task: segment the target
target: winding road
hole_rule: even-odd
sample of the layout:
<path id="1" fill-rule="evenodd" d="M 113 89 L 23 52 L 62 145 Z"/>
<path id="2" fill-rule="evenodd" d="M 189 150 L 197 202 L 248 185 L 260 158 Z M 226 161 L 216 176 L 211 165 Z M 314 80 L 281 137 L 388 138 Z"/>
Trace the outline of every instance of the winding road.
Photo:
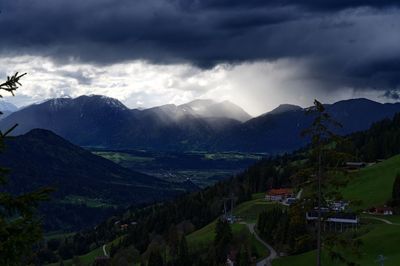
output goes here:
<path id="1" fill-rule="evenodd" d="M 104 256 L 109 257 L 109 256 L 106 250 L 106 245 L 104 244 L 102 248 L 104 255 Z"/>
<path id="2" fill-rule="evenodd" d="M 256 266 L 270 266 L 273 264 L 270 262 L 278 257 L 278 253 L 274 250 L 272 246 L 271 246 L 262 239 L 259 236 L 256 232 L 255 229 L 255 224 L 253 223 L 245 223 L 247 226 L 251 234 L 253 234 L 257 240 L 265 246 L 269 251 L 269 256 L 265 258 L 258 262 L 257 262 Z"/>
<path id="3" fill-rule="evenodd" d="M 256 232 L 255 229 L 255 224 L 253 223 L 243 223 L 246 224 L 251 234 L 253 234 L 257 240 L 265 246 L 269 251 L 269 256 L 261 260 L 256 263 L 256 266 L 272 266 L 272 260 L 273 260 L 279 257 L 277 252 L 276 252 L 272 246 L 267 243 L 262 239 L 259 236 Z M 303 192 L 303 189 L 299 189 L 301 190 L 297 193 L 296 198 L 298 201 L 301 197 Z"/>

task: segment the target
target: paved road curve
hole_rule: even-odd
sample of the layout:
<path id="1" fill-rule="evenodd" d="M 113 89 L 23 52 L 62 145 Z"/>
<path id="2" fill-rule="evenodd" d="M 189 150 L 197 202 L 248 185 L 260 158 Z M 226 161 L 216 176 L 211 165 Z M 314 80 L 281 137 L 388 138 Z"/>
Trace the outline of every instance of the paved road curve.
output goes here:
<path id="1" fill-rule="evenodd" d="M 278 256 L 277 252 L 274 250 L 272 246 L 271 246 L 259 237 L 257 233 L 255 231 L 255 225 L 254 223 L 250 224 L 249 223 L 245 223 L 247 226 L 251 234 L 253 234 L 257 240 L 265 246 L 269 251 L 269 256 L 265 258 L 258 262 L 257 262 L 256 266 L 270 266 L 272 265 L 271 261 L 277 258 Z"/>
<path id="2" fill-rule="evenodd" d="M 106 245 L 104 244 L 102 248 L 103 250 L 104 256 L 109 257 L 109 255 L 107 253 L 106 249 Z"/>

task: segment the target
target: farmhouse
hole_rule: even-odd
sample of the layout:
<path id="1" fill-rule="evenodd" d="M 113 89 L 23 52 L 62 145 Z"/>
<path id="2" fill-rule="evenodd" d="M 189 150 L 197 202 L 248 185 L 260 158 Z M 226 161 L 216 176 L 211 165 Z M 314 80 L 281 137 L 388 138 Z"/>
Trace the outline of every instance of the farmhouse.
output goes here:
<path id="1" fill-rule="evenodd" d="M 293 193 L 293 189 L 289 188 L 280 188 L 278 189 L 272 189 L 268 191 L 267 192 L 265 198 L 266 200 L 271 201 L 282 201 L 286 199 L 287 198 L 291 198 L 294 196 Z"/>
<path id="2" fill-rule="evenodd" d="M 368 210 L 368 211 L 370 214 L 387 215 L 393 215 L 393 209 L 390 207 L 384 206 L 382 207 L 374 207 Z"/>

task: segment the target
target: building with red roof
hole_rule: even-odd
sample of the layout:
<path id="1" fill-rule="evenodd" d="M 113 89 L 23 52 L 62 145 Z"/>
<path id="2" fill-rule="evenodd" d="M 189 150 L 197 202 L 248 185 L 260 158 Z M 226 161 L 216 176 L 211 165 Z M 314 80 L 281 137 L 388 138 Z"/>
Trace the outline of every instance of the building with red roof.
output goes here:
<path id="1" fill-rule="evenodd" d="M 277 189 L 272 189 L 268 190 L 266 194 L 265 199 L 269 201 L 282 201 L 286 199 L 287 198 L 293 197 L 293 189 L 289 188 L 281 188 Z"/>

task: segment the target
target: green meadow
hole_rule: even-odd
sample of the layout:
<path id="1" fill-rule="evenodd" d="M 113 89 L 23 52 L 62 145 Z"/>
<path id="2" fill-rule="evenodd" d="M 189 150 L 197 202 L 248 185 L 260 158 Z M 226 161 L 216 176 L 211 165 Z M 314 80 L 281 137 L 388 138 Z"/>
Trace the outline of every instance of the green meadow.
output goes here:
<path id="1" fill-rule="evenodd" d="M 380 163 L 373 165 L 352 173 L 349 175 L 350 181 L 346 187 L 342 189 L 342 193 L 345 199 L 352 200 L 361 200 L 360 208 L 366 208 L 385 204 L 391 197 L 392 189 L 396 174 L 400 173 L 400 154 Z"/>
<path id="2" fill-rule="evenodd" d="M 400 171 L 400 154 L 384 161 L 349 174 L 350 181 L 346 187 L 342 189 L 342 194 L 346 200 L 362 201 L 356 208 L 363 209 L 370 207 L 384 205 L 391 197 L 393 184 L 396 176 Z M 361 266 L 378 265 L 377 260 L 378 256 L 382 255 L 386 257 L 385 266 L 396 266 L 400 265 L 400 254 L 399 250 L 400 238 L 400 226 L 395 224 L 387 224 L 382 221 L 366 218 L 361 220 L 366 224 L 362 226 L 362 230 L 363 234 L 360 238 L 363 243 L 361 250 L 362 256 L 359 258 L 352 258 Z M 313 265 L 316 257 L 315 251 L 311 251 L 306 253 L 298 255 L 285 257 L 273 261 L 273 266 L 290 266 L 294 265 L 303 266 Z M 400 216 L 377 216 L 362 214 L 361 217 L 372 217 L 384 219 L 394 223 L 400 223 Z M 345 265 L 338 262 L 332 261 L 327 254 L 323 254 L 323 265 L 330 266 L 340 266 Z"/>

